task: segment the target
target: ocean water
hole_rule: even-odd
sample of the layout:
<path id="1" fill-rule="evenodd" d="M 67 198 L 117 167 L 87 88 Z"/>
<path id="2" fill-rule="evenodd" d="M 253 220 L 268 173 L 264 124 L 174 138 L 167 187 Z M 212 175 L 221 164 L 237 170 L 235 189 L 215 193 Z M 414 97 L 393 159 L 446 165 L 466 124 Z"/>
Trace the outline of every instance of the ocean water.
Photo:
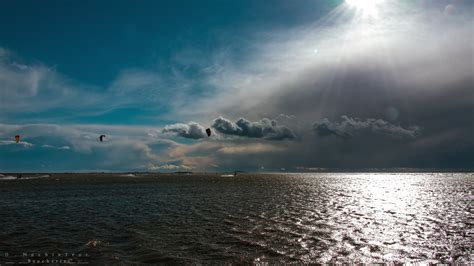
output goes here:
<path id="1" fill-rule="evenodd" d="M 59 174 L 28 176 L 18 180 L 7 175 L 0 176 L 0 264 L 10 262 L 57 262 L 66 261 L 85 264 L 142 263 L 284 263 L 369 262 L 472 263 L 474 259 L 473 247 L 474 219 L 473 201 L 474 173 L 355 174 L 319 173 L 315 174 L 241 174 L 234 176 L 211 174 L 172 175 L 156 174 L 93 174 L 73 175 Z"/>

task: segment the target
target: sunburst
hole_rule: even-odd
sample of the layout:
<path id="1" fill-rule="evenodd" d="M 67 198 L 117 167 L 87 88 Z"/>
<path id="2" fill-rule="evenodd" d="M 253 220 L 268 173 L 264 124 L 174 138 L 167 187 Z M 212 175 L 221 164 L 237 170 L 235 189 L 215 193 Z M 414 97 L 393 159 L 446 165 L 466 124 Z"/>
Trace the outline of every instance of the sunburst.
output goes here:
<path id="1" fill-rule="evenodd" d="M 377 17 L 378 15 L 378 11 L 377 7 L 380 3 L 383 0 L 345 0 L 346 4 L 352 8 L 354 8 L 361 12 L 364 17 Z"/>

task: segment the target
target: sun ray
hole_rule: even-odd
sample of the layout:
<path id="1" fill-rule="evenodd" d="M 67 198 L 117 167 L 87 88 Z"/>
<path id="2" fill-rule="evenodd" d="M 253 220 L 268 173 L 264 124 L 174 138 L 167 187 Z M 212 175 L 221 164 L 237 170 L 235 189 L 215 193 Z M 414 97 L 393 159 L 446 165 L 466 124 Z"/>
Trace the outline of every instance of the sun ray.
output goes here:
<path id="1" fill-rule="evenodd" d="M 378 6 L 382 0 L 345 0 L 346 4 L 350 7 L 355 9 L 362 14 L 363 17 L 378 17 Z"/>

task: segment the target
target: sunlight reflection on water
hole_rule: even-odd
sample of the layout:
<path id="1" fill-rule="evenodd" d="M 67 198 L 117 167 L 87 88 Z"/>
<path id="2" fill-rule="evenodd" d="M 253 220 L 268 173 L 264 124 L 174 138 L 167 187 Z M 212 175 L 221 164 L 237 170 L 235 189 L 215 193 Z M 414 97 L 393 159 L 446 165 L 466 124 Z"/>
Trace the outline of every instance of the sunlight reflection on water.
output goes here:
<path id="1" fill-rule="evenodd" d="M 235 177 L 223 177 L 219 175 L 159 176 L 154 175 L 118 176 L 99 178 L 71 178 L 54 176 L 50 178 L 16 181 L 2 181 L 0 194 L 2 218 L 0 236 L 0 250 L 12 251 L 19 248 L 31 251 L 88 251 L 95 263 L 108 263 L 120 261 L 135 263 L 179 262 L 183 263 L 218 262 L 317 262 L 422 262 L 427 263 L 450 262 L 466 263 L 472 261 L 472 202 L 473 174 L 367 174 L 354 174 L 242 174 Z"/>

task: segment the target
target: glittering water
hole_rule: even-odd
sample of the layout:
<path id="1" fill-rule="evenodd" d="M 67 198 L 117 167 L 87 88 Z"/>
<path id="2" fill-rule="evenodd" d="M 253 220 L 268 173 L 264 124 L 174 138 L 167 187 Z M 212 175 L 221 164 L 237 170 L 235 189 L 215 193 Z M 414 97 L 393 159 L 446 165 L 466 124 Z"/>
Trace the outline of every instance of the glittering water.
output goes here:
<path id="1" fill-rule="evenodd" d="M 55 174 L 42 178 L 20 179 L 0 178 L 0 262 L 23 262 L 32 253 L 38 259 L 45 259 L 44 254 L 75 255 L 77 261 L 92 263 L 154 263 L 167 262 L 190 263 L 229 262 L 244 263 L 251 262 L 423 262 L 427 263 L 448 262 L 473 263 L 473 189 L 474 173 L 395 174 L 242 174 L 237 176 L 205 175 L 88 175 L 76 176 Z"/>

